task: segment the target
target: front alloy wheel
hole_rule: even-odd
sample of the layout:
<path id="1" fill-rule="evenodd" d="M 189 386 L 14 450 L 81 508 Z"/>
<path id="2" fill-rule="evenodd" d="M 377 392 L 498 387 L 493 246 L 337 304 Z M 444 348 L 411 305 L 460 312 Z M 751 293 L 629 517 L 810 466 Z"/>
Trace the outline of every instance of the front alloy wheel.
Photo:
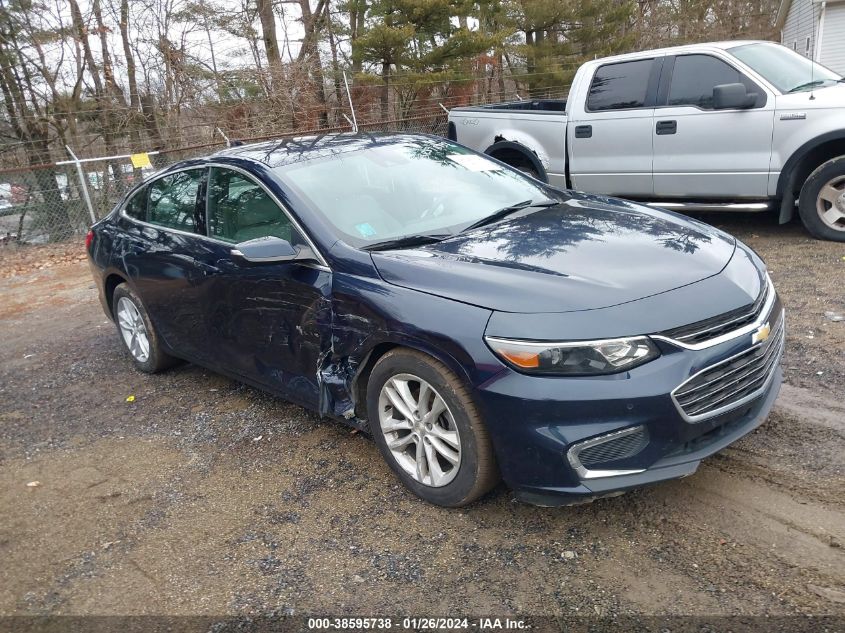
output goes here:
<path id="1" fill-rule="evenodd" d="M 367 386 L 367 413 L 373 437 L 385 460 L 405 486 L 422 499 L 441 506 L 456 507 L 471 503 L 492 489 L 499 479 L 491 441 L 468 386 L 443 363 L 421 352 L 403 348 L 396 348 L 387 352 L 377 361 L 370 374 Z"/>
<path id="2" fill-rule="evenodd" d="M 398 374 L 386 382 L 382 388 L 379 399 L 379 422 L 392 455 L 400 467 L 417 481 L 427 486 L 440 487 L 449 484 L 458 473 L 461 463 L 461 448 L 460 435 L 451 412 L 440 394 L 426 381 L 411 374 Z"/>
<path id="3" fill-rule="evenodd" d="M 803 223 L 809 232 L 816 238 L 845 242 L 845 155 L 828 160 L 811 173 L 801 189 L 799 200 L 799 213 Z"/>
<path id="4" fill-rule="evenodd" d="M 817 212 L 824 224 L 832 229 L 840 231 L 845 231 L 845 174 L 832 179 L 822 186 L 817 199 Z"/>

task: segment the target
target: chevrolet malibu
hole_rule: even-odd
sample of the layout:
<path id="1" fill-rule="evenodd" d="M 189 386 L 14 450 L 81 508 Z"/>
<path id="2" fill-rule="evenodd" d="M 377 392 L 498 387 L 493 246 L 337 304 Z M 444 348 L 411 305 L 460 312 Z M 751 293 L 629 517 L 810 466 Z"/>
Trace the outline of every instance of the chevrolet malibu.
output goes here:
<path id="1" fill-rule="evenodd" d="M 104 310 L 113 320 L 131 361 L 142 372 L 159 372 L 181 359 L 198 364 L 368 432 L 397 477 L 420 498 L 444 506 L 461 506 L 478 499 L 503 479 L 523 501 L 543 505 L 571 504 L 694 473 L 700 461 L 755 429 L 766 417 L 780 388 L 785 314 L 762 261 L 751 249 L 722 231 L 680 216 L 617 199 L 556 189 L 448 140 L 424 135 L 360 135 L 301 138 L 235 147 L 209 157 L 175 164 L 135 187 L 88 235 L 86 244 Z"/>

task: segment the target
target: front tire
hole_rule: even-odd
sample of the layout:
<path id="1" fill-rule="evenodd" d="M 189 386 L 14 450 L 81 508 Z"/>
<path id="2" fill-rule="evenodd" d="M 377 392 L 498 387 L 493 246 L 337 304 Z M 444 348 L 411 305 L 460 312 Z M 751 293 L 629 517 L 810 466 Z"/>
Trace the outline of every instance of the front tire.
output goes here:
<path id="1" fill-rule="evenodd" d="M 156 373 L 177 363 L 177 359 L 165 353 L 161 346 L 160 339 L 141 300 L 126 283 L 121 283 L 114 291 L 112 303 L 114 320 L 125 349 L 136 368 L 145 373 Z"/>
<path id="2" fill-rule="evenodd" d="M 386 353 L 374 367 L 368 383 L 367 408 L 373 437 L 385 460 L 407 488 L 426 501 L 444 507 L 460 507 L 473 502 L 491 490 L 499 480 L 491 441 L 468 389 L 445 365 L 426 355 L 413 350 L 397 349 Z"/>
<path id="3" fill-rule="evenodd" d="M 840 156 L 824 163 L 811 173 L 802 188 L 799 200 L 799 213 L 805 227 L 815 238 L 842 242 L 845 241 L 845 156 Z"/>

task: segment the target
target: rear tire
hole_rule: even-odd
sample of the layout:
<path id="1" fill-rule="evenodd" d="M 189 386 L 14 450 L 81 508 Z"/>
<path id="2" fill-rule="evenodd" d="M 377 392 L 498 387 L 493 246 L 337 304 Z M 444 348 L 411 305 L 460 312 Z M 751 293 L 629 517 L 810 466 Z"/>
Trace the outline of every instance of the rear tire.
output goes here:
<path id="1" fill-rule="evenodd" d="M 841 242 L 845 241 L 845 156 L 840 156 L 824 163 L 811 173 L 802 187 L 799 199 L 799 212 L 802 222 L 809 233 L 818 239 L 837 241 Z"/>
<path id="2" fill-rule="evenodd" d="M 460 507 L 473 502 L 491 490 L 500 481 L 491 441 L 467 387 L 441 362 L 414 350 L 396 349 L 385 354 L 372 369 L 367 388 L 367 411 L 373 437 L 385 460 L 405 486 L 425 501 L 445 507 Z"/>
<path id="3" fill-rule="evenodd" d="M 531 165 L 527 163 L 523 163 L 512 165 L 513 167 L 526 175 L 537 180 L 541 180 L 539 174 L 535 168 Z"/>
<path id="4" fill-rule="evenodd" d="M 161 346 L 160 339 L 140 299 L 126 283 L 121 283 L 115 289 L 112 300 L 113 316 L 123 346 L 136 368 L 143 372 L 153 374 L 179 363 L 177 359 L 164 352 Z"/>

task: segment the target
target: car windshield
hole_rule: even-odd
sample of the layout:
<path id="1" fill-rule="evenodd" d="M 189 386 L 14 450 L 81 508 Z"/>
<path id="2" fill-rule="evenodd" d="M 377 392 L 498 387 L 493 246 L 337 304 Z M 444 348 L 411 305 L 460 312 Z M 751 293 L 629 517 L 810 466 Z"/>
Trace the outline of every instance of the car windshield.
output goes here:
<path id="1" fill-rule="evenodd" d="M 468 149 L 444 139 L 408 136 L 374 140 L 363 147 L 354 144 L 352 149 L 278 167 L 276 173 L 310 203 L 311 207 L 337 229 L 344 241 L 358 247 L 366 247 L 414 236 L 448 237 L 511 205 L 527 206 L 532 202 L 548 202 L 549 194 L 541 184 Z"/>
<path id="2" fill-rule="evenodd" d="M 756 43 L 738 46 L 728 49 L 731 54 L 755 71 L 783 93 L 802 91 L 839 81 L 842 77 L 827 68 L 781 45 L 769 43 Z"/>

